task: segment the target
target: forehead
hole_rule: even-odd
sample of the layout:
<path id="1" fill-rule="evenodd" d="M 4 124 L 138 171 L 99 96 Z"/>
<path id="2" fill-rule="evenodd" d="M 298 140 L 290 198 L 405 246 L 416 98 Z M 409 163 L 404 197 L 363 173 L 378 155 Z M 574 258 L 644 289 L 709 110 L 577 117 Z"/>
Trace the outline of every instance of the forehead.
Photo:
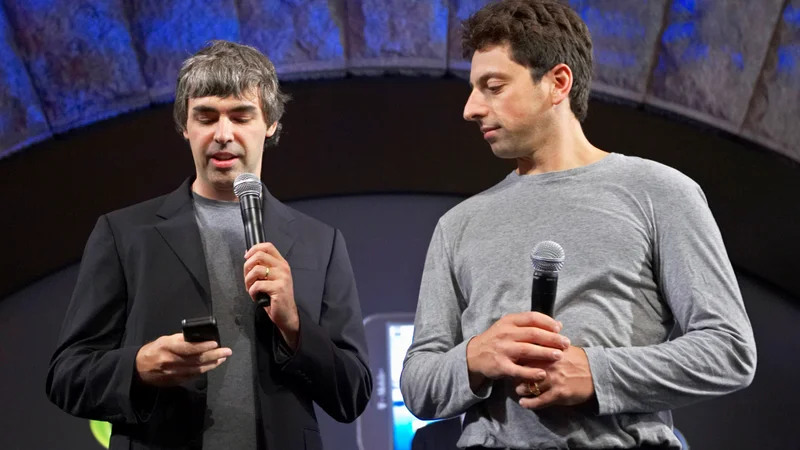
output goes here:
<path id="1" fill-rule="evenodd" d="M 476 84 L 486 77 L 495 75 L 502 76 L 500 75 L 512 76 L 520 72 L 527 72 L 527 69 L 522 65 L 512 60 L 509 46 L 507 44 L 487 47 L 477 51 L 473 54 L 470 73 L 470 84 Z"/>
<path id="2" fill-rule="evenodd" d="M 189 109 L 200 106 L 211 107 L 217 109 L 228 109 L 253 106 L 260 111 L 260 104 L 259 97 L 257 93 L 250 92 L 238 97 L 231 95 L 225 97 L 217 96 L 212 96 L 196 97 L 188 99 L 188 105 Z"/>

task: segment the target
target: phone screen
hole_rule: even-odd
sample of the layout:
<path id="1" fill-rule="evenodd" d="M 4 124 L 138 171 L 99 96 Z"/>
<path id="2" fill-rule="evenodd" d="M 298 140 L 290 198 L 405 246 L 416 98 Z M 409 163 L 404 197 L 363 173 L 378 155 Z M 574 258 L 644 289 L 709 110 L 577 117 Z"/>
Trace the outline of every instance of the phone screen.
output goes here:
<path id="1" fill-rule="evenodd" d="M 413 341 L 414 322 L 414 314 L 409 312 L 397 312 L 372 315 L 364 319 L 371 368 L 375 384 L 373 394 L 365 411 L 356 421 L 358 445 L 360 450 L 411 450 L 417 431 L 434 421 L 421 420 L 412 415 L 405 405 L 400 388 L 400 379 L 406 354 Z M 460 427 L 456 427 L 456 431 L 460 434 Z"/>
<path id="2" fill-rule="evenodd" d="M 409 411 L 404 402 L 400 389 L 400 378 L 403 363 L 406 353 L 412 342 L 414 325 L 407 323 L 388 322 L 387 326 L 388 340 L 387 338 L 391 382 L 392 416 L 393 450 L 410 450 L 413 437 L 418 429 L 432 422 L 418 419 Z"/>

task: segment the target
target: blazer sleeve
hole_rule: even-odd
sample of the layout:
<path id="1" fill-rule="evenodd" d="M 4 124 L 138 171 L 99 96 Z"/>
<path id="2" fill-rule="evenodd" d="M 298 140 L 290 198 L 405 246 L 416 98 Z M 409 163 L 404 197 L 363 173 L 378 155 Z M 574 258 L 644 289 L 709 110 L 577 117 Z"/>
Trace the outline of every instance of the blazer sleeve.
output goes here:
<path id="1" fill-rule="evenodd" d="M 146 387 L 135 379 L 135 360 L 139 346 L 120 347 L 126 326 L 127 296 L 126 284 L 114 235 L 107 216 L 101 216 L 87 242 L 73 295 L 64 318 L 57 348 L 51 359 L 46 384 L 46 394 L 54 404 L 71 415 L 110 422 L 135 424 L 148 418 L 149 412 L 143 409 L 153 410 L 157 390 Z M 147 405 L 144 409 L 132 403 L 132 397 Z"/>
<path id="2" fill-rule="evenodd" d="M 342 234 L 335 229 L 333 239 L 333 246 L 327 267 L 319 323 L 315 321 L 299 307 L 300 333 L 297 351 L 287 359 L 278 357 L 286 351 L 275 351 L 277 362 L 282 364 L 282 371 L 298 378 L 304 382 L 313 399 L 328 415 L 340 422 L 352 422 L 365 410 L 372 391 L 372 376 L 368 367 L 365 337 L 361 311 L 354 276 Z M 280 335 L 277 331 L 274 343 L 281 343 Z"/>

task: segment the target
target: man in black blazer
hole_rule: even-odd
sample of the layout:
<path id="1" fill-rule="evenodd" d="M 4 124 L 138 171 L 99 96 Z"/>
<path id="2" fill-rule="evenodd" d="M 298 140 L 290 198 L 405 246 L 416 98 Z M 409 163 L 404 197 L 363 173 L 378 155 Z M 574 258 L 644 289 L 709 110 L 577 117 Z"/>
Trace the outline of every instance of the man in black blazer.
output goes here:
<path id="1" fill-rule="evenodd" d="M 238 204 L 231 188 L 234 178 L 244 172 L 260 174 L 264 148 L 276 142 L 286 96 L 280 92 L 273 64 L 254 48 L 218 40 L 188 59 L 179 73 L 174 120 L 191 147 L 197 173 L 171 194 L 101 216 L 88 240 L 76 286 L 47 378 L 47 396 L 69 414 L 113 423 L 110 449 L 322 449 L 313 401 L 337 421 L 352 422 L 366 407 L 372 388 L 360 308 L 352 269 L 341 232 L 281 204 L 263 187 L 263 220 L 267 242 L 247 250 Z M 218 321 L 222 347 L 215 342 L 186 343 L 180 330 L 181 319 L 214 315 Z M 262 309 L 253 302 L 259 292 L 271 295 L 271 306 Z"/>

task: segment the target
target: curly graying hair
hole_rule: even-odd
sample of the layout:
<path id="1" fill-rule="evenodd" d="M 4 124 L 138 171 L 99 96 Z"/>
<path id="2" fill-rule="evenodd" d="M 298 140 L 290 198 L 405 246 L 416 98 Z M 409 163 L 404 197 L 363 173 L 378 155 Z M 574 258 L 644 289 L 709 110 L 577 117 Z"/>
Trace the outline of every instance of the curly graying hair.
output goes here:
<path id="1" fill-rule="evenodd" d="M 573 85 L 569 95 L 571 109 L 578 120 L 582 122 L 586 118 L 593 69 L 592 42 L 588 28 L 575 11 L 555 0 L 506 0 L 485 6 L 462 23 L 462 53 L 465 58 L 470 59 L 476 51 L 485 49 L 490 46 L 508 44 L 511 50 L 511 58 L 516 62 L 530 69 L 534 82 L 538 83 L 546 73 L 558 64 L 565 63 L 573 72 Z"/>
<path id="2" fill-rule="evenodd" d="M 178 131 L 182 134 L 186 129 L 188 114 L 188 99 L 210 96 L 242 98 L 246 94 L 254 91 L 258 93 L 263 116 L 268 125 L 278 120 L 277 132 L 265 140 L 265 148 L 277 144 L 282 126 L 280 122 L 289 96 L 281 92 L 275 68 L 269 59 L 253 47 L 227 41 L 217 40 L 210 43 L 184 62 L 178 76 L 173 115 Z"/>

